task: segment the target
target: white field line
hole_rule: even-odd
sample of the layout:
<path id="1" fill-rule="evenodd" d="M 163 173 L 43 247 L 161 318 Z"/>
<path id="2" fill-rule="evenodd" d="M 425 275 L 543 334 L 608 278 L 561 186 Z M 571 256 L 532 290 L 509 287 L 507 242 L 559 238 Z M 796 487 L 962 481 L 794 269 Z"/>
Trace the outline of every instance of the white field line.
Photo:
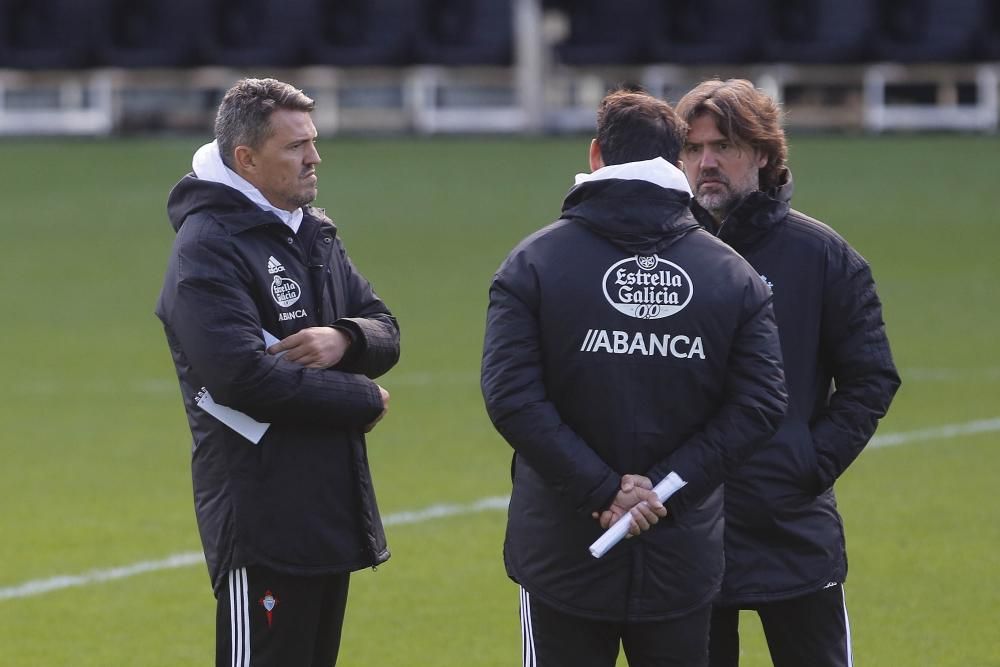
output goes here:
<path id="1" fill-rule="evenodd" d="M 19 585 L 0 589 L 0 600 L 30 597 L 66 588 L 85 586 L 97 583 L 130 577 L 143 573 L 178 568 L 205 562 L 201 552 L 188 552 L 173 555 L 158 561 L 144 561 L 124 566 L 101 570 L 95 570 L 79 575 L 61 575 L 45 579 L 29 581 Z"/>
<path id="2" fill-rule="evenodd" d="M 1000 417 L 995 418 L 948 425 L 905 432 L 880 435 L 876 435 L 869 444 L 868 448 L 876 448 L 901 445 L 922 441 L 940 439 L 949 439 L 976 434 L 1000 431 Z"/>
<path id="3" fill-rule="evenodd" d="M 78 383 L 70 383 L 52 378 L 28 380 L 18 383 L 16 389 L 19 395 L 42 397 L 83 394 L 109 394 L 118 395 L 126 393 L 144 396 L 174 396 L 180 391 L 176 380 L 165 375 L 161 377 L 140 378 L 127 381 L 96 378 Z M 1000 366 L 989 366 L 980 368 L 920 367 L 906 367 L 898 369 L 905 382 L 944 383 L 966 381 L 989 382 L 1000 382 Z M 394 372 L 385 377 L 387 387 L 462 386 L 478 387 L 480 377 L 477 372 L 469 371 L 414 371 Z"/>
<path id="4" fill-rule="evenodd" d="M 36 596 L 60 589 L 85 586 L 129 577 L 144 573 L 184 567 L 204 563 L 202 552 L 187 552 L 172 555 L 160 560 L 140 562 L 115 568 L 95 570 L 78 575 L 62 575 L 44 579 L 30 581 L 10 587 L 0 589 L 0 601 Z M 918 430 L 875 436 L 867 447 L 880 448 L 938 439 L 951 439 L 969 435 L 1000 431 L 1000 417 Z M 448 517 L 492 511 L 506 510 L 509 499 L 506 495 L 484 498 L 469 504 L 438 504 L 421 509 L 390 514 L 382 518 L 385 526 L 416 524 Z"/>
<path id="5" fill-rule="evenodd" d="M 160 560 L 140 562 L 110 569 L 94 570 L 78 575 L 61 575 L 49 578 L 30 581 L 14 586 L 0 589 L 0 601 L 36 596 L 60 589 L 85 586 L 134 576 L 140 574 L 201 564 L 205 562 L 202 552 L 187 552 L 172 555 Z M 415 524 L 453 516 L 472 514 L 488 511 L 506 510 L 509 499 L 506 495 L 484 498 L 469 504 L 462 505 L 452 504 L 437 504 L 418 510 L 400 512 L 383 517 L 383 524 L 389 526 Z"/>
<path id="6" fill-rule="evenodd" d="M 41 379 L 27 380 L 18 384 L 16 389 L 19 394 L 37 397 L 83 394 L 109 394 L 118 395 L 124 393 L 146 396 L 172 396 L 180 392 L 177 381 L 168 377 L 131 380 L 124 383 L 109 379 L 93 379 L 77 383 L 67 383 L 61 380 L 51 379 Z M 387 386 L 395 387 L 458 386 L 478 386 L 480 378 L 478 372 L 462 371 L 412 371 L 390 375 L 386 378 Z"/>

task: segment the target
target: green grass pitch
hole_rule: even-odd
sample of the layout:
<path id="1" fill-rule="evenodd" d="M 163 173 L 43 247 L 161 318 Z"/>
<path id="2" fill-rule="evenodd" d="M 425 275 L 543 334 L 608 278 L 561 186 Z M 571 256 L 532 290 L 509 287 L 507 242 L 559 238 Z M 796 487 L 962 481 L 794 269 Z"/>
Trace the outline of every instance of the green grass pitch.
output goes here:
<path id="1" fill-rule="evenodd" d="M 26 583 L 89 573 L 199 551 L 189 482 L 189 436 L 162 331 L 152 312 L 173 233 L 165 220 L 165 193 L 188 168 L 197 138 L 156 141 L 8 140 L 0 143 L 3 381 L 0 385 L 0 665 L 14 667 L 169 667 L 210 664 L 214 638 L 214 607 L 204 566 L 197 564 L 31 595 L 13 592 Z M 1000 327 L 999 139 L 975 136 L 795 138 L 789 156 L 797 184 L 795 206 L 839 229 L 873 264 L 903 385 L 879 435 L 928 433 L 867 451 L 837 484 L 852 564 L 847 589 L 857 664 L 870 666 L 999 667 L 1000 533 L 994 469 L 1000 468 L 1000 357 L 995 340 Z M 443 503 L 463 505 L 509 493 L 509 450 L 487 421 L 477 385 L 487 286 L 498 263 L 522 236 L 554 219 L 574 173 L 585 169 L 588 137 L 549 139 L 323 140 L 319 203 L 336 219 L 351 255 L 401 320 L 404 357 L 383 383 L 392 393 L 392 411 L 369 439 L 379 503 L 386 516 Z M 446 667 L 518 665 L 520 651 L 516 588 L 504 575 L 501 559 L 504 513 L 489 509 L 415 523 L 389 525 L 390 562 L 354 576 L 340 664 Z M 743 616 L 744 666 L 769 665 L 755 617 Z M 992 419 L 980 433 L 963 433 L 960 426 Z"/>

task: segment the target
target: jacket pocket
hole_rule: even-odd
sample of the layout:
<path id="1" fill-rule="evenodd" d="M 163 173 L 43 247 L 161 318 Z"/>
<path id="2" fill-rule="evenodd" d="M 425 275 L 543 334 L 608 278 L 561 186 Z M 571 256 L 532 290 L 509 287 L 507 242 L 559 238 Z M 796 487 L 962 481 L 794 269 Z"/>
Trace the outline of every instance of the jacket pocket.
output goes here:
<path id="1" fill-rule="evenodd" d="M 755 496 L 767 507 L 776 509 L 790 504 L 794 505 L 814 499 L 820 493 L 817 461 L 812 438 L 807 425 L 803 423 L 790 423 L 786 421 L 772 439 L 753 453 L 750 458 L 727 479 L 727 489 L 732 488 L 739 498 L 743 493 Z"/>
<path id="2" fill-rule="evenodd" d="M 789 482 L 802 492 L 811 497 L 815 497 L 821 492 L 817 459 L 812 435 L 806 423 L 786 423 L 775 436 L 775 441 L 780 444 L 783 455 L 787 457 L 787 469 L 789 476 Z"/>

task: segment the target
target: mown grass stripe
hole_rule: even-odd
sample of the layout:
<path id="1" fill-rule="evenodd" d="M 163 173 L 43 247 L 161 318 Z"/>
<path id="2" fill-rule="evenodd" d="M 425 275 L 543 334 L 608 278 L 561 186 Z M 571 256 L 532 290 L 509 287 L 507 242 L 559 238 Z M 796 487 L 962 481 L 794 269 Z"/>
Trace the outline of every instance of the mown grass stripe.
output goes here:
<path id="1" fill-rule="evenodd" d="M 29 581 L 13 586 L 0 589 L 0 601 L 36 596 L 67 588 L 86 586 L 130 577 L 146 573 L 184 567 L 204 563 L 202 552 L 186 552 L 176 554 L 157 560 L 139 562 L 115 568 L 94 570 L 78 575 L 60 575 L 49 578 Z M 937 439 L 946 440 L 971 435 L 1000 431 L 1000 417 L 903 432 L 874 436 L 869 448 L 881 448 Z M 509 496 L 494 496 L 483 498 L 468 504 L 436 504 L 425 508 L 394 513 L 383 517 L 383 523 L 388 526 L 414 524 L 450 517 L 490 511 L 506 510 Z"/>

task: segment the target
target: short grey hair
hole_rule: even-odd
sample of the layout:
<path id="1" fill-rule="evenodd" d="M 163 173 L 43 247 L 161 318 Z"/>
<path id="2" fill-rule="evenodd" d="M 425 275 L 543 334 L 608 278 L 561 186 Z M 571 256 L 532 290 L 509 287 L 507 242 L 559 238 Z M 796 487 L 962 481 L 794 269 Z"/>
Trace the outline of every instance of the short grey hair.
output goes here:
<path id="1" fill-rule="evenodd" d="M 215 135 L 223 162 L 232 169 L 233 154 L 236 147 L 242 145 L 258 148 L 271 135 L 270 117 L 277 109 L 311 112 L 315 106 L 315 101 L 291 85 L 271 78 L 258 79 L 248 78 L 239 81 L 227 91 L 218 109 L 215 125 Z"/>

